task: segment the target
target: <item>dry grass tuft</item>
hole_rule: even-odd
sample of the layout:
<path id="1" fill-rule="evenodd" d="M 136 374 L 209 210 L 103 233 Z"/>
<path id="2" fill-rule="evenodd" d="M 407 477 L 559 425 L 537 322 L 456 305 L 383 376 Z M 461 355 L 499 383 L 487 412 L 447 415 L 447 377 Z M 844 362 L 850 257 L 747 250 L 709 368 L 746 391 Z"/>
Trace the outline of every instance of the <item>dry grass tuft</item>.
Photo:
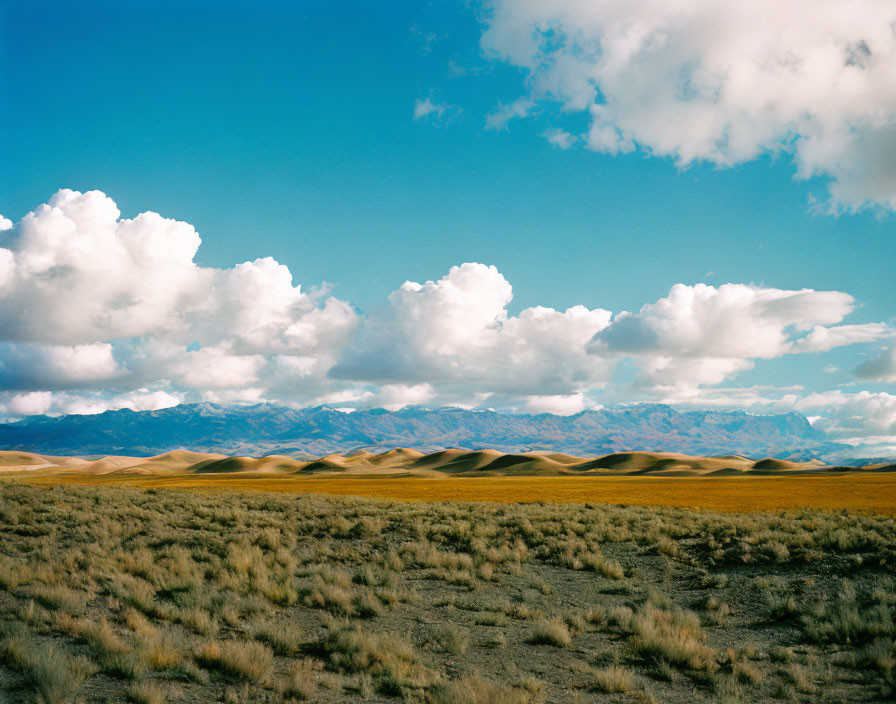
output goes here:
<path id="1" fill-rule="evenodd" d="M 255 624 L 252 631 L 254 638 L 271 646 L 276 654 L 287 657 L 295 656 L 300 650 L 304 637 L 303 630 L 298 625 L 283 621 L 266 620 Z"/>
<path id="2" fill-rule="evenodd" d="M 613 665 L 603 669 L 590 671 L 590 688 L 596 690 L 608 693 L 626 693 L 634 691 L 637 687 L 637 682 L 633 673 L 629 670 L 621 666 Z"/>
<path id="3" fill-rule="evenodd" d="M 22 676 L 26 687 L 35 692 L 38 702 L 44 704 L 65 704 L 74 699 L 84 680 L 95 673 L 96 669 L 84 656 L 70 656 L 61 652 L 55 647 L 43 648 L 35 642 L 12 636 L 0 645 L 0 654 L 4 663 Z"/>
<path id="4" fill-rule="evenodd" d="M 31 595 L 37 602 L 48 609 L 74 615 L 81 614 L 86 610 L 87 602 L 87 595 L 83 593 L 62 585 L 56 585 L 50 586 L 42 585 L 32 590 Z"/>
<path id="5" fill-rule="evenodd" d="M 533 644 L 545 644 L 563 648 L 570 646 L 572 642 L 572 638 L 567 623 L 557 618 L 549 620 L 541 620 L 533 624 L 529 642 Z"/>
<path id="6" fill-rule="evenodd" d="M 126 695 L 129 701 L 135 704 L 166 704 L 168 700 L 168 689 L 163 685 L 150 679 L 132 684 L 126 689 Z"/>
<path id="7" fill-rule="evenodd" d="M 301 661 L 293 663 L 287 675 L 276 682 L 275 690 L 285 699 L 294 699 L 303 700 L 310 699 L 316 691 L 315 670 L 313 661 L 307 658 Z"/>
<path id="8" fill-rule="evenodd" d="M 434 681 L 436 675 L 419 662 L 416 654 L 405 640 L 389 634 L 377 635 L 364 633 L 358 625 L 346 624 L 332 626 L 322 644 L 322 649 L 329 657 L 331 665 L 338 670 L 355 673 L 367 673 L 373 677 L 377 690 L 383 694 L 396 696 L 407 690 L 419 690 Z"/>
<path id="9" fill-rule="evenodd" d="M 462 655 L 466 653 L 470 644 L 470 637 L 469 630 L 452 624 L 446 624 L 446 625 L 435 628 L 432 635 L 439 648 L 445 652 L 455 655 Z"/>
<path id="10" fill-rule="evenodd" d="M 699 618 L 691 612 L 660 610 L 648 602 L 635 616 L 631 626 L 633 633 L 628 645 L 634 653 L 643 658 L 689 669 L 712 673 L 718 669 L 715 652 L 704 644 L 705 636 L 699 623 Z"/>
<path id="11" fill-rule="evenodd" d="M 241 679 L 256 683 L 265 682 L 271 674 L 273 663 L 273 652 L 266 645 L 253 641 L 241 641 L 231 640 L 222 642 L 212 641 L 199 648 L 196 654 L 196 660 L 205 667 L 215 669 L 234 679 Z"/>
<path id="12" fill-rule="evenodd" d="M 534 695 L 525 688 L 516 688 L 487 680 L 478 675 L 471 676 L 436 685 L 428 692 L 427 699 L 428 704 L 529 704 L 535 701 Z"/>

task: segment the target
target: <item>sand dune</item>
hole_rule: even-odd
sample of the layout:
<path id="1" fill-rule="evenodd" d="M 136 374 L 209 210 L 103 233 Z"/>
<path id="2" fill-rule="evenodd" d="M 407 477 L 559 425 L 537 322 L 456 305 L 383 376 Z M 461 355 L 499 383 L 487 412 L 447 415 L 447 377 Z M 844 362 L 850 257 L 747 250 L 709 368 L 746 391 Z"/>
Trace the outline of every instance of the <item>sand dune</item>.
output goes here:
<path id="1" fill-rule="evenodd" d="M 896 471 L 896 463 L 878 463 L 876 464 L 868 465 L 862 468 L 866 471 Z"/>
<path id="2" fill-rule="evenodd" d="M 414 466 L 418 468 L 431 468 L 440 467 L 455 460 L 460 457 L 471 454 L 469 450 L 447 449 L 425 455 L 414 462 Z"/>
<path id="3" fill-rule="evenodd" d="M 176 450 L 148 458 L 111 455 L 99 458 L 55 457 L 20 451 L 0 451 L 0 473 L 36 472 L 51 473 L 163 475 L 198 474 L 244 474 L 317 475 L 337 474 L 434 477 L 511 476 L 704 476 L 771 475 L 828 472 L 881 472 L 896 471 L 896 464 L 886 463 L 857 467 L 830 467 L 816 460 L 802 463 L 772 458 L 752 459 L 734 454 L 711 457 L 688 456 L 683 454 L 634 451 L 614 453 L 594 458 L 584 458 L 553 452 L 504 453 L 489 449 L 475 450 L 449 449 L 427 454 L 409 448 L 396 448 L 380 453 L 359 450 L 344 455 L 334 454 L 308 461 L 281 455 L 271 455 L 258 458 Z"/>
<path id="4" fill-rule="evenodd" d="M 733 458 L 696 457 L 675 453 L 627 452 L 612 454 L 579 463 L 570 468 L 580 473 L 586 472 L 596 474 L 632 474 L 681 473 L 686 475 L 703 474 L 723 470 L 733 470 L 737 472 L 750 471 L 753 467 L 753 461 L 745 458 Z"/>
<path id="5" fill-rule="evenodd" d="M 9 451 L 0 451 L 0 472 L 7 470 L 20 470 L 25 467 L 33 469 L 49 467 L 77 467 L 89 464 L 88 460 L 74 457 L 61 457 L 41 455 L 27 452 Z"/>
<path id="6" fill-rule="evenodd" d="M 32 453 L 20 452 L 4 452 L 0 457 L 0 466 L 31 466 L 45 464 L 47 463 L 43 456 Z"/>
<path id="7" fill-rule="evenodd" d="M 578 464 L 584 461 L 586 458 L 557 452 L 543 451 L 533 451 L 535 452 L 524 453 L 529 456 L 545 458 L 564 465 Z"/>
<path id="8" fill-rule="evenodd" d="M 261 458 L 241 457 L 222 457 L 215 459 L 208 459 L 189 465 L 188 471 L 194 473 L 293 473 L 301 470 L 306 463 L 284 456 L 273 455 Z"/>
<path id="9" fill-rule="evenodd" d="M 346 462 L 337 456 L 329 456 L 304 464 L 300 470 L 305 473 L 330 472 L 344 472 L 347 466 Z"/>
<path id="10" fill-rule="evenodd" d="M 496 450 L 480 450 L 478 451 L 462 451 L 458 454 L 454 455 L 443 455 L 443 461 L 430 466 L 431 469 L 437 469 L 443 472 L 448 472 L 454 474 L 470 472 L 480 469 L 486 466 L 496 459 L 504 455 Z"/>
<path id="11" fill-rule="evenodd" d="M 425 456 L 424 453 L 412 449 L 404 448 L 396 448 L 380 454 L 370 455 L 367 457 L 367 461 L 375 466 L 403 464 L 415 461 Z"/>

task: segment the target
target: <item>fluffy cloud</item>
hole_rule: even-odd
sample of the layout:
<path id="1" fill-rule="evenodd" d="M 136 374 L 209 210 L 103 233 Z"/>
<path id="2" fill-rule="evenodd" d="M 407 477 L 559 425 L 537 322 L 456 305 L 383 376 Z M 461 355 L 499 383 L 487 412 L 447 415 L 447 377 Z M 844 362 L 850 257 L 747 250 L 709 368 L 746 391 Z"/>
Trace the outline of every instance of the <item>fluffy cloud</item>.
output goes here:
<path id="1" fill-rule="evenodd" d="M 459 387 L 477 391 L 529 394 L 570 394 L 602 383 L 610 368 L 603 360 L 587 355 L 584 344 L 609 322 L 610 312 L 577 305 L 563 312 L 544 307 L 525 308 L 518 316 L 509 316 L 507 307 L 512 298 L 511 286 L 495 267 L 472 263 L 452 268 L 444 278 L 422 284 L 408 281 L 390 296 L 386 308 L 370 317 L 357 344 L 346 352 L 342 362 L 333 371 L 333 375 L 345 379 L 395 383 L 438 383 L 448 388 Z"/>
<path id="2" fill-rule="evenodd" d="M 837 325 L 854 309 L 854 299 L 847 294 L 834 291 L 784 290 L 740 284 L 728 284 L 718 287 L 701 284 L 691 286 L 680 284 L 673 287 L 667 297 L 643 306 L 638 313 L 619 313 L 609 326 L 597 333 L 587 347 L 593 354 L 605 356 L 615 354 L 632 356 L 641 367 L 640 385 L 664 388 L 678 386 L 694 388 L 704 384 L 716 384 L 752 366 L 755 359 L 769 359 L 792 353 L 821 351 L 848 344 L 872 341 L 893 333 L 885 324 Z"/>
<path id="3" fill-rule="evenodd" d="M 851 393 L 836 390 L 827 392 L 810 394 L 794 403 L 797 410 L 807 413 L 817 412 L 821 415 L 814 425 L 842 440 L 855 443 L 896 444 L 896 396 L 886 393 L 874 393 L 866 391 Z"/>
<path id="4" fill-rule="evenodd" d="M 42 414 L 96 414 L 110 409 L 120 409 L 125 408 L 137 411 L 157 410 L 177 405 L 182 401 L 181 397 L 162 391 L 150 391 L 145 388 L 122 394 L 110 395 L 101 392 L 87 393 L 79 393 L 36 391 L 16 394 L 0 393 L 0 413 L 12 416 L 22 416 Z"/>
<path id="5" fill-rule="evenodd" d="M 0 402 L 0 409 L 9 414 L 15 416 L 22 416 L 44 414 L 48 412 L 52 408 L 53 400 L 53 394 L 45 391 L 35 391 L 11 396 L 6 402 Z"/>
<path id="6" fill-rule="evenodd" d="M 59 389 L 98 386 L 105 386 L 125 373 L 114 358 L 112 344 L 100 343 L 66 346 L 32 343 L 0 342 L 0 389 Z"/>
<path id="7" fill-rule="evenodd" d="M 386 384 L 373 391 L 361 388 L 351 388 L 327 394 L 314 400 L 314 405 L 320 404 L 335 406 L 341 408 L 360 409 L 383 408 L 387 410 L 398 410 L 410 405 L 424 405 L 435 397 L 436 393 L 430 384 L 423 383 L 414 385 L 394 384 Z"/>
<path id="8" fill-rule="evenodd" d="M 884 323 L 871 323 L 856 325 L 844 325 L 832 327 L 817 326 L 807 335 L 794 343 L 794 351 L 805 352 L 820 352 L 847 345 L 873 342 L 894 336 L 894 330 Z"/>
<path id="9" fill-rule="evenodd" d="M 99 191 L 83 193 L 63 189 L 0 236 L 0 388 L 46 390 L 100 386 L 126 391 L 155 382 L 201 393 L 209 389 L 241 388 L 253 383 L 275 355 L 330 360 L 356 325 L 356 315 L 350 305 L 331 297 L 323 300 L 294 286 L 288 268 L 267 257 L 226 269 L 201 267 L 193 261 L 201 240 L 192 226 L 149 212 L 124 220 L 114 202 Z"/>
<path id="10" fill-rule="evenodd" d="M 867 361 L 859 365 L 856 370 L 856 373 L 859 378 L 893 383 L 896 383 L 896 344 L 881 353 L 878 357 Z"/>
<path id="11" fill-rule="evenodd" d="M 637 314 L 621 313 L 614 318 L 613 323 L 595 337 L 591 348 L 627 352 L 673 353 L 682 357 L 751 358 L 771 358 L 786 353 L 793 346 L 787 330 L 806 331 L 815 326 L 838 323 L 852 310 L 854 302 L 851 296 L 842 292 L 805 290 L 790 291 L 739 284 L 726 284 L 717 288 L 706 284 L 688 285 L 680 284 L 673 287 L 667 297 L 643 306 Z"/>
<path id="12" fill-rule="evenodd" d="M 187 343 L 214 344 L 224 340 L 239 350 L 304 350 L 319 346 L 319 339 L 332 339 L 351 323 L 353 313 L 349 307 L 331 298 L 320 311 L 316 300 L 292 285 L 289 269 L 270 258 L 241 263 L 232 269 L 203 268 L 192 261 L 201 241 L 193 226 L 146 212 L 133 219 L 122 219 L 114 201 L 96 190 L 84 194 L 62 189 L 46 203 L 27 215 L 0 240 L 7 248 L 0 249 L 0 327 L 4 340 L 72 345 L 152 335 Z"/>
<path id="13" fill-rule="evenodd" d="M 533 395 L 526 398 L 526 404 L 524 408 L 528 412 L 536 414 L 543 413 L 548 413 L 556 415 L 572 415 L 586 409 L 586 401 L 584 393 L 576 393 L 565 395 Z"/>
<path id="14" fill-rule="evenodd" d="M 836 390 L 812 393 L 800 386 L 785 387 L 756 385 L 748 387 L 718 387 L 691 389 L 662 398 L 662 402 L 689 408 L 741 408 L 753 413 L 782 413 L 797 411 L 804 414 L 815 427 L 825 432 L 832 440 L 854 446 L 852 450 L 845 450 L 838 453 L 842 459 L 861 457 L 896 457 L 896 395 L 882 392 Z"/>
<path id="15" fill-rule="evenodd" d="M 719 384 L 743 371 L 752 368 L 754 363 L 751 359 L 710 357 L 678 357 L 649 354 L 635 357 L 641 370 L 633 386 L 643 393 L 666 394 L 672 391 L 683 396 L 699 397 L 703 386 Z"/>
<path id="16" fill-rule="evenodd" d="M 591 125 L 584 138 L 589 148 L 610 153 L 627 152 L 639 146 L 657 156 L 671 156 L 682 166 L 701 159 L 726 167 L 755 158 L 762 153 L 792 152 L 799 177 L 829 175 L 834 202 L 853 208 L 871 203 L 896 208 L 896 5 L 888 0 L 824 0 L 809 4 L 757 0 L 748 4 L 733 0 L 700 0 L 629 2 L 622 0 L 487 0 L 483 15 L 487 27 L 481 42 L 487 53 L 527 70 L 528 100 L 557 100 L 564 110 L 587 113 Z"/>

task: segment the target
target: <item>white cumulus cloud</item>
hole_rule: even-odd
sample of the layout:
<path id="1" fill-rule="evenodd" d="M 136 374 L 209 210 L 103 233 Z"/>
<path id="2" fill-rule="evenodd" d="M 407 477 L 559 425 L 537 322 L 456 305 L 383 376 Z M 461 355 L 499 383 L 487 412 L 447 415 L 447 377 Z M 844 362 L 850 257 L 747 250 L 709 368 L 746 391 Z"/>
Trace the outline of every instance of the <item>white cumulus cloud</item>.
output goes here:
<path id="1" fill-rule="evenodd" d="M 564 395 L 532 395 L 527 397 L 524 409 L 528 412 L 536 414 L 543 413 L 566 416 L 576 414 L 586 409 L 586 402 L 584 392 Z"/>
<path id="2" fill-rule="evenodd" d="M 645 305 L 636 313 L 620 312 L 606 328 L 598 332 L 589 344 L 589 350 L 596 355 L 630 355 L 642 368 L 641 384 L 662 387 L 716 384 L 737 373 L 752 367 L 755 359 L 772 359 L 786 354 L 825 350 L 842 345 L 874 340 L 893 333 L 887 326 L 880 324 L 837 326 L 855 307 L 853 296 L 838 291 L 785 290 L 741 284 L 727 284 L 717 287 L 701 284 L 691 286 L 680 284 L 673 287 L 667 297 Z"/>
<path id="3" fill-rule="evenodd" d="M 38 387 L 47 389 L 98 386 L 106 385 L 126 373 L 114 358 L 112 345 L 102 342 L 69 346 L 32 343 L 0 342 L 0 389 L 26 389 Z"/>
<path id="4" fill-rule="evenodd" d="M 182 400 L 180 396 L 162 391 L 151 391 L 147 389 L 138 389 L 127 393 L 111 394 L 100 392 L 61 392 L 36 391 L 14 394 L 0 392 L 0 413 L 14 417 L 44 414 L 74 414 L 87 415 L 101 413 L 108 410 L 125 408 L 137 411 L 146 411 L 157 410 L 178 405 Z"/>
<path id="5" fill-rule="evenodd" d="M 751 160 L 764 153 L 791 153 L 799 176 L 827 175 L 834 203 L 854 208 L 869 204 L 896 207 L 896 6 L 891 0 L 820 0 L 812 3 L 769 0 L 681 0 L 677 2 L 610 0 L 487 0 L 482 14 L 487 28 L 481 42 L 487 53 L 526 70 L 530 101 L 557 101 L 564 110 L 586 113 L 591 123 L 584 140 L 592 149 L 612 153 L 631 151 L 638 145 L 652 155 L 673 157 L 682 166 L 703 159 L 725 167 Z"/>
<path id="6" fill-rule="evenodd" d="M 102 385 L 125 392 L 154 382 L 201 393 L 208 390 L 250 386 L 277 355 L 331 360 L 357 324 L 355 310 L 344 301 L 307 294 L 294 284 L 288 268 L 267 257 L 226 269 L 201 267 L 193 260 L 201 241 L 193 226 L 149 212 L 124 220 L 113 200 L 99 191 L 62 190 L 0 235 L 0 388 L 49 390 Z M 318 366 L 319 375 L 325 375 L 327 363 Z"/>
<path id="7" fill-rule="evenodd" d="M 412 385 L 400 384 L 385 384 L 374 390 L 362 388 L 348 388 L 327 394 L 314 400 L 315 405 L 319 404 L 358 409 L 382 408 L 395 411 L 410 405 L 420 405 L 425 404 L 435 398 L 437 394 L 431 385 L 426 383 Z"/>
<path id="8" fill-rule="evenodd" d="M 512 287 L 495 267 L 476 263 L 468 263 L 451 269 L 442 279 L 421 284 L 408 281 L 390 295 L 385 309 L 370 316 L 356 345 L 348 351 L 333 373 L 342 378 L 368 381 L 459 385 L 468 390 L 528 394 L 567 394 L 600 384 L 609 370 L 604 361 L 586 354 L 585 343 L 609 322 L 610 311 L 575 306 L 562 312 L 546 307 L 530 307 L 511 317 L 506 309 L 512 298 Z"/>
<path id="9" fill-rule="evenodd" d="M 53 401 L 53 393 L 45 391 L 32 391 L 11 396 L 6 402 L 0 402 L 0 407 L 4 412 L 14 416 L 22 416 L 37 415 L 46 413 L 51 409 Z"/>

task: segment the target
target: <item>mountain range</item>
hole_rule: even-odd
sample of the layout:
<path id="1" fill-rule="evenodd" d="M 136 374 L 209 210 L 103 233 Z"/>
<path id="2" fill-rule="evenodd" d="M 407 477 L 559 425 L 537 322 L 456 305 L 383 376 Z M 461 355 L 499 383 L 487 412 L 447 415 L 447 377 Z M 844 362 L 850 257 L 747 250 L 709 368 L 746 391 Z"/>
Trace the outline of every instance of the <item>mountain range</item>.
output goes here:
<path id="1" fill-rule="evenodd" d="M 149 456 L 180 449 L 236 455 L 275 454 L 306 458 L 363 449 L 375 452 L 401 446 L 427 452 L 449 448 L 477 449 L 489 448 L 504 452 L 550 451 L 592 456 L 631 450 L 674 452 L 698 455 L 735 454 L 803 461 L 815 459 L 856 464 L 878 458 L 850 457 L 850 446 L 833 442 L 799 413 L 758 415 L 739 411 L 678 410 L 663 404 L 644 404 L 584 411 L 571 416 L 514 414 L 479 410 L 409 407 L 396 411 L 377 409 L 346 412 L 324 406 L 297 409 L 269 404 L 234 406 L 200 403 L 152 411 L 116 410 L 94 415 L 36 416 L 0 424 L 0 449 L 29 451 L 55 455 L 96 456 L 114 454 Z"/>

